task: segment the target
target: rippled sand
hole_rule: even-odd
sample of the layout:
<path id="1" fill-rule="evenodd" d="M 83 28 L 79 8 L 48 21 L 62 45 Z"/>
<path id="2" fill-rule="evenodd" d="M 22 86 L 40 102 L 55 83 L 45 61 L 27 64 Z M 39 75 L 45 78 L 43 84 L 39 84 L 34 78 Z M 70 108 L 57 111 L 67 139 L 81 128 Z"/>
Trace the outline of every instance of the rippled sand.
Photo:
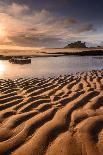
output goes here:
<path id="1" fill-rule="evenodd" d="M 0 155 L 10 155 L 8 154 L 17 155 L 80 155 L 103 155 L 103 70 L 101 71 L 95 71 L 80 73 L 75 74 L 77 75 L 68 75 L 51 78 L 41 79 L 36 78 L 30 79 L 5 80 L 1 79 L 0 82 Z"/>

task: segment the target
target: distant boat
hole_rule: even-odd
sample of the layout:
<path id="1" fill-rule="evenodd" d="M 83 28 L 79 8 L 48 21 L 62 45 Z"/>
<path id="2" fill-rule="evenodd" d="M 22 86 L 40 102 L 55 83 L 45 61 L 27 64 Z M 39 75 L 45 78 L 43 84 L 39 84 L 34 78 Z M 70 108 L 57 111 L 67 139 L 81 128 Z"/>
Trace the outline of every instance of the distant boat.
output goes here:
<path id="1" fill-rule="evenodd" d="M 9 59 L 9 62 L 15 64 L 27 64 L 31 63 L 31 59 L 30 58 L 26 58 L 20 57 L 22 58 L 15 57 L 11 57 L 13 58 Z"/>

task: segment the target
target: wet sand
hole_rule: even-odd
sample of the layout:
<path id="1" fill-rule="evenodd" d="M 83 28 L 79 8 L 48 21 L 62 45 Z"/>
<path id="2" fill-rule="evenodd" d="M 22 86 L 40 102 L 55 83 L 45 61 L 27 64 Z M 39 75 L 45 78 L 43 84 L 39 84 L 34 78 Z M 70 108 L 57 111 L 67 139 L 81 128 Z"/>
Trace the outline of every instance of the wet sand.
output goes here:
<path id="1" fill-rule="evenodd" d="M 103 70 L 100 71 L 95 71 L 79 73 L 75 75 L 68 75 L 56 77 L 52 77 L 37 79 L 39 78 L 25 79 L 7 80 L 1 79 L 0 82 L 0 155 L 10 155 L 8 154 L 17 155 L 80 155 L 103 155 Z"/>

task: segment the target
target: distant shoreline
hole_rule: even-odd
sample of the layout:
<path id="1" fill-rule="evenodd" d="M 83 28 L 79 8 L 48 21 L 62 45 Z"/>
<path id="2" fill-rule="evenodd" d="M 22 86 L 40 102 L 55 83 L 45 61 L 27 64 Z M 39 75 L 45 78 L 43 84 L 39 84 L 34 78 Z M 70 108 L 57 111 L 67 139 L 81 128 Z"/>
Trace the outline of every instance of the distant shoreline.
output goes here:
<path id="1" fill-rule="evenodd" d="M 12 57 L 13 56 L 19 56 L 23 57 L 21 56 L 30 57 L 51 57 L 66 56 L 74 55 L 75 56 L 103 56 L 103 49 L 95 48 L 77 48 L 79 49 L 73 48 L 53 48 L 49 49 L 51 48 L 45 49 L 47 48 L 38 50 L 37 49 L 33 50 L 8 50 L 7 49 L 5 50 L 0 50 L 0 59 L 7 59 Z"/>

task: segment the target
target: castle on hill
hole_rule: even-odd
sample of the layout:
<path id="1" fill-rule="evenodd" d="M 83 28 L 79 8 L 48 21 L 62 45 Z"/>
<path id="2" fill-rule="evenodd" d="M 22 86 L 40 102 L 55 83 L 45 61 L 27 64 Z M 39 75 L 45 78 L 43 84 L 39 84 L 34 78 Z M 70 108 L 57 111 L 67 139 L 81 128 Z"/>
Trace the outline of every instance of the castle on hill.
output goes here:
<path id="1" fill-rule="evenodd" d="M 85 42 L 77 41 L 76 42 L 68 44 L 65 48 L 87 48 L 86 45 L 86 43 Z"/>

